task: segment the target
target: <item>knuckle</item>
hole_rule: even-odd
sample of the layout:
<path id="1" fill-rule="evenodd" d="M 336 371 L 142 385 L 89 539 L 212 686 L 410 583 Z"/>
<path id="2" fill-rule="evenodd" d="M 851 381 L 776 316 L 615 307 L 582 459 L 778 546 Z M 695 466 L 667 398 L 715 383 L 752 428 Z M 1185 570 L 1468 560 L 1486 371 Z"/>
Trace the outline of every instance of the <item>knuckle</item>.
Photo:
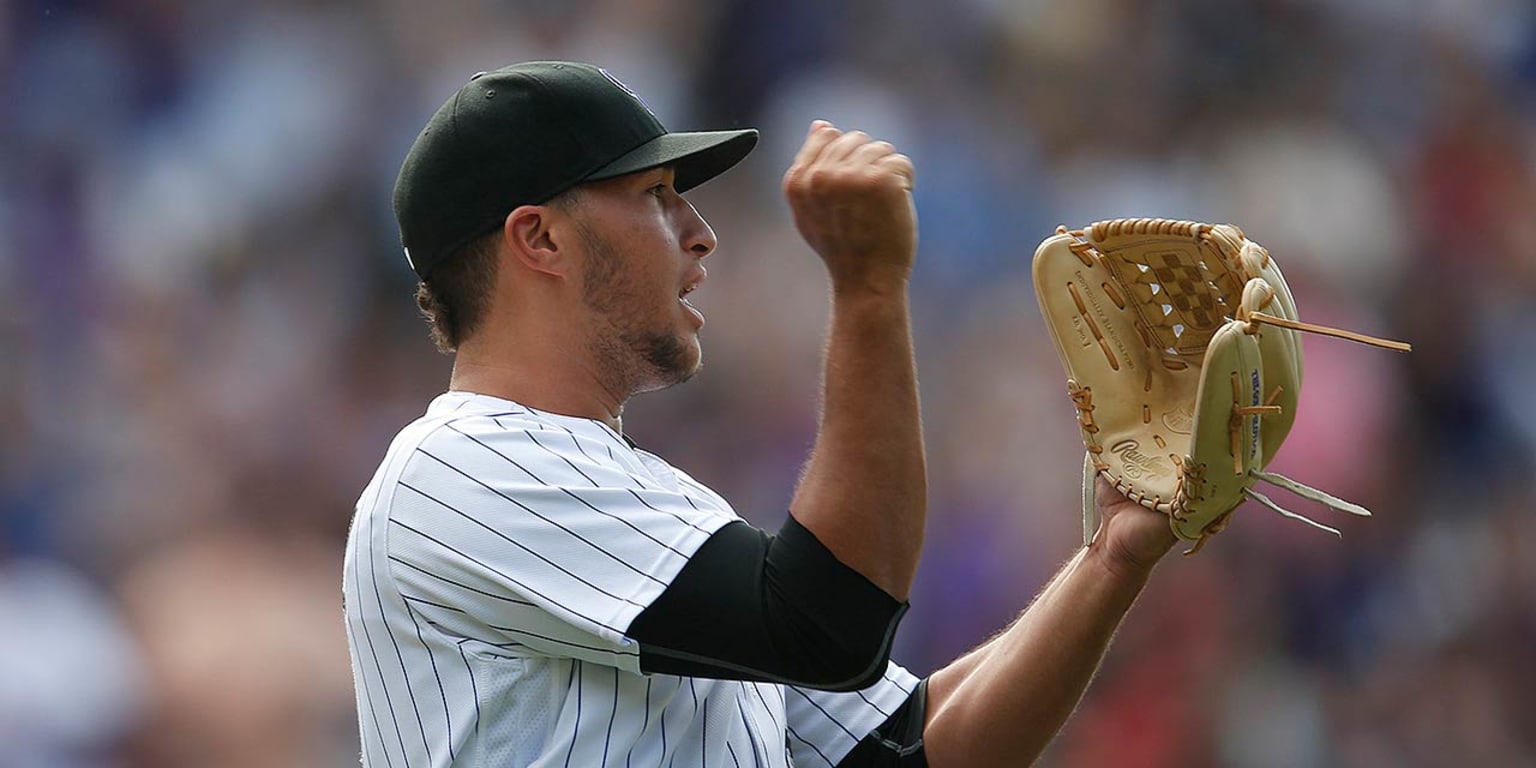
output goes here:
<path id="1" fill-rule="evenodd" d="M 813 165 L 800 170 L 792 179 L 786 179 L 786 190 L 802 199 L 812 199 L 836 190 L 841 186 L 841 176 L 835 168 Z"/>
<path id="2" fill-rule="evenodd" d="M 801 200 L 811 197 L 817 193 L 816 183 L 810 172 L 803 171 L 796 174 L 786 176 L 783 186 L 785 193 L 793 198 Z"/>
<path id="3" fill-rule="evenodd" d="M 900 154 L 895 154 L 882 159 L 885 165 L 893 171 L 909 178 L 915 175 L 915 167 L 911 160 L 908 156 Z"/>

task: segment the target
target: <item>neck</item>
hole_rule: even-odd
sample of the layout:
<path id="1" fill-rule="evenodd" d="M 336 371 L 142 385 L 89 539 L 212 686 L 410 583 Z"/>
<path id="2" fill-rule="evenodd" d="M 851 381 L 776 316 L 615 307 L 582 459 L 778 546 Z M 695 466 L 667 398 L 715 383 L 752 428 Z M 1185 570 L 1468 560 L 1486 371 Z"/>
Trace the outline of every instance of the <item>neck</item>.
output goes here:
<path id="1" fill-rule="evenodd" d="M 495 349 L 494 345 L 470 342 L 461 346 L 457 354 L 450 383 L 451 390 L 479 393 L 514 401 L 543 411 L 601 421 L 622 434 L 622 412 L 628 393 L 621 394 L 605 384 L 592 365 L 580 357 L 580 352 L 567 346 L 543 344 L 524 338 L 517 343 L 515 353 Z"/>

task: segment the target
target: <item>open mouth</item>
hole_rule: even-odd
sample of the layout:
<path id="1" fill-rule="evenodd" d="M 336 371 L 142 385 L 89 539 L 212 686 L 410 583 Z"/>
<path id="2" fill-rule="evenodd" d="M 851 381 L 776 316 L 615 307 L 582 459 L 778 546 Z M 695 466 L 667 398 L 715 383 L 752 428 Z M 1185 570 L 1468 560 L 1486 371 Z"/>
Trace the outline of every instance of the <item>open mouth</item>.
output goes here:
<path id="1" fill-rule="evenodd" d="M 694 282 L 685 286 L 679 291 L 678 296 L 679 301 L 694 318 L 697 323 L 702 325 L 704 319 L 702 313 L 688 300 L 688 295 L 697 289 L 698 283 Z"/>

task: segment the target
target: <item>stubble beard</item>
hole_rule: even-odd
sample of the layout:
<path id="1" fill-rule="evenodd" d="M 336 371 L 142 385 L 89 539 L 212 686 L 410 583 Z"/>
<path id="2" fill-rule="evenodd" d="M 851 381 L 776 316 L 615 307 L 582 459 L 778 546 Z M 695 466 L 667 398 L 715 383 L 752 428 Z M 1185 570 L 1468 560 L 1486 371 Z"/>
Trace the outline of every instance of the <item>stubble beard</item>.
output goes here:
<path id="1" fill-rule="evenodd" d="M 643 314 L 650 301 L 626 277 L 622 255 L 597 233 L 584 226 L 577 226 L 590 256 L 584 276 L 583 304 L 605 320 L 598 331 L 589 336 L 587 343 L 592 359 L 601 367 L 604 377 L 616 390 L 634 394 L 666 388 L 690 380 L 701 367 L 700 362 L 690 362 L 690 344 L 677 333 L 647 328 Z"/>

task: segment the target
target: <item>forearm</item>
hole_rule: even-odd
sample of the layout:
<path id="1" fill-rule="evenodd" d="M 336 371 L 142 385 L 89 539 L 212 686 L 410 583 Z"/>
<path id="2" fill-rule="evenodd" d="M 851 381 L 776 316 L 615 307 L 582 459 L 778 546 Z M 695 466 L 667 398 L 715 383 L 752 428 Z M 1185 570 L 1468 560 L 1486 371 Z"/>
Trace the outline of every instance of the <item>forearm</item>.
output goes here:
<path id="1" fill-rule="evenodd" d="M 819 436 L 790 508 L 795 517 L 844 562 L 896 598 L 907 599 L 921 549 L 926 505 L 926 475 L 906 286 L 902 283 L 884 291 L 835 292 L 825 366 L 824 399 Z"/>
<path id="2" fill-rule="evenodd" d="M 932 676 L 940 680 L 940 689 L 949 690 L 985 663 L 995 648 L 1006 634 L 1029 615 L 1033 606 L 1049 599 L 1072 568 L 1063 566 L 1052 578 L 1026 609 L 1014 622 L 975 648 L 950 663 Z"/>
<path id="3" fill-rule="evenodd" d="M 1078 703 L 1099 664 L 1117 626 L 1147 581 L 1150 568 L 1111 567 L 1102 546 L 1080 550 L 1018 620 L 1003 634 L 932 676 L 929 687 L 929 717 L 924 736 L 930 764 L 939 768 L 954 766 L 1025 765 L 1038 757 Z"/>

